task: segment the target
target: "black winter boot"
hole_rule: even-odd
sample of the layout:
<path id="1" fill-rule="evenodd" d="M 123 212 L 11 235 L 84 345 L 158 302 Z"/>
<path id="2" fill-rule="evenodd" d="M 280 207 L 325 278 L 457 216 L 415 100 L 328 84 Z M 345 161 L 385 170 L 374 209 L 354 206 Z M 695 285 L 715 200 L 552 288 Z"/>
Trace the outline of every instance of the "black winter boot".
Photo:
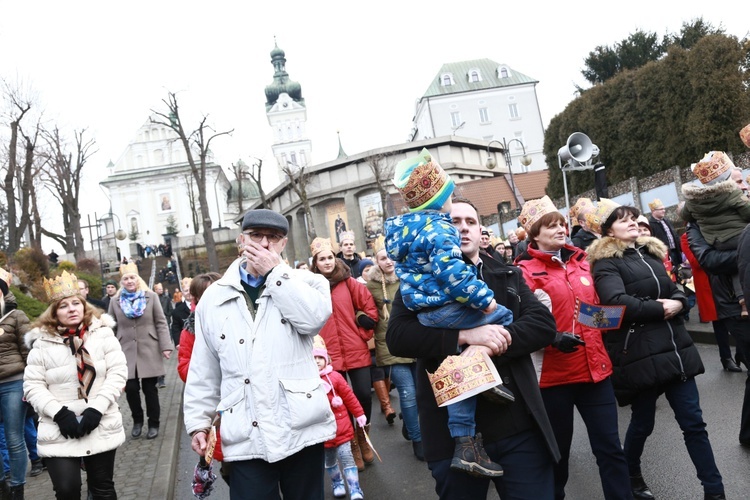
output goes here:
<path id="1" fill-rule="evenodd" d="M 10 493 L 8 498 L 11 500 L 24 500 L 24 485 L 19 485 L 15 486 L 10 487 Z"/>
<path id="2" fill-rule="evenodd" d="M 634 499 L 641 499 L 650 500 L 655 498 L 653 494 L 643 479 L 642 475 L 638 474 L 638 475 L 630 475 L 631 488 Z"/>
<path id="3" fill-rule="evenodd" d="M 482 477 L 499 477 L 503 475 L 503 470 L 501 466 L 491 461 L 483 447 L 481 435 L 479 433 L 474 437 L 467 436 L 455 438 L 455 448 L 453 457 L 450 468 L 463 471 L 475 476 Z"/>

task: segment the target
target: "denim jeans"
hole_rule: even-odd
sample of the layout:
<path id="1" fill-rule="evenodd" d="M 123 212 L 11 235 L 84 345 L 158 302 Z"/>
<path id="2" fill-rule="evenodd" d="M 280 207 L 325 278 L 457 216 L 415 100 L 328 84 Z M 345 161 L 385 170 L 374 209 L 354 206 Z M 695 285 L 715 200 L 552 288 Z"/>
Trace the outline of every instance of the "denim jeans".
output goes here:
<path id="1" fill-rule="evenodd" d="M 27 414 L 25 418 L 24 431 L 25 442 L 27 447 L 29 459 L 32 462 L 39 460 L 37 449 L 37 431 L 33 416 Z M 5 437 L 4 424 L 0 422 L 0 452 L 2 455 L 3 471 L 6 475 L 10 470 L 10 460 Z"/>
<path id="2" fill-rule="evenodd" d="M 437 328 L 464 329 L 468 329 L 489 324 L 509 325 L 513 320 L 513 312 L 498 303 L 494 312 L 486 314 L 480 310 L 474 309 L 457 302 L 453 302 L 436 308 L 420 311 L 417 316 L 422 326 Z"/>
<path id="3" fill-rule="evenodd" d="M 23 400 L 23 380 L 17 380 L 0 383 L 0 413 L 4 426 L 10 461 L 11 478 L 10 486 L 24 485 L 27 466 L 27 452 L 24 440 L 24 423 L 26 411 Z"/>
<path id="4" fill-rule="evenodd" d="M 721 475 L 717 468 L 699 402 L 699 394 L 693 377 L 684 382 L 676 381 L 659 389 L 655 388 L 641 392 L 631 404 L 631 421 L 625 436 L 624 450 L 628 464 L 630 475 L 641 475 L 641 456 L 647 439 L 654 429 L 656 400 L 664 393 L 673 411 L 676 419 L 682 431 L 686 447 L 706 494 L 724 493 L 724 489 Z"/>
<path id="5" fill-rule="evenodd" d="M 351 440 L 333 448 L 325 448 L 325 467 L 328 468 L 339 465 L 342 470 L 351 467 L 356 467 L 351 447 Z"/>
<path id="6" fill-rule="evenodd" d="M 414 442 L 421 442 L 421 433 L 418 418 L 418 414 L 415 385 L 416 373 L 416 363 L 409 363 L 407 364 L 395 364 L 389 366 L 391 379 L 396 386 L 399 396 L 400 408 L 408 433 L 410 439 Z"/>
<path id="7" fill-rule="evenodd" d="M 554 498 L 553 460 L 540 431 L 536 428 L 490 443 L 484 442 L 484 448 L 492 461 L 502 466 L 505 475 L 492 479 L 501 499 L 525 499 L 532 500 L 549 499 Z M 435 490 L 441 500 L 471 500 L 487 498 L 491 478 L 473 476 L 464 472 L 450 469 L 451 458 L 443 460 L 428 462 L 428 466 L 436 482 Z"/>

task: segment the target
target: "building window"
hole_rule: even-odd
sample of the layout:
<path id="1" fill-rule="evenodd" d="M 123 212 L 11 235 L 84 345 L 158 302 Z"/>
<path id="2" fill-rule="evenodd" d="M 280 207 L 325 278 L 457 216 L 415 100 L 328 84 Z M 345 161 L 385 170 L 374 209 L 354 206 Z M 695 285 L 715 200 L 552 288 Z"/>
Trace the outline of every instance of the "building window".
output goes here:
<path id="1" fill-rule="evenodd" d="M 297 159 L 296 154 L 295 152 L 291 152 L 290 155 L 291 160 L 290 160 L 293 165 L 297 166 Z"/>
<path id="2" fill-rule="evenodd" d="M 306 154 L 305 151 L 301 151 L 300 154 L 301 167 L 305 167 L 307 164 Z"/>
<path id="3" fill-rule="evenodd" d="M 447 73 L 442 75 L 441 79 L 443 87 L 444 86 L 449 86 L 453 85 L 453 78 L 451 74 Z"/>
<path id="4" fill-rule="evenodd" d="M 473 83 L 476 82 L 480 82 L 481 80 L 480 74 L 478 70 L 471 70 L 469 76 L 469 81 Z"/>
<path id="5" fill-rule="evenodd" d="M 481 123 L 485 124 L 490 122 L 488 108 L 484 107 L 485 108 L 479 108 L 479 112 L 480 122 Z"/>
<path id="6" fill-rule="evenodd" d="M 507 78 L 509 77 L 509 73 L 507 68 L 505 67 L 501 67 L 498 71 L 498 76 L 501 78 Z"/>
<path id="7" fill-rule="evenodd" d="M 451 119 L 452 127 L 455 128 L 460 126 L 462 122 L 460 116 L 460 112 L 451 112 Z"/>
<path id="8" fill-rule="evenodd" d="M 512 103 L 508 105 L 509 107 L 509 114 L 511 119 L 516 119 L 520 117 L 519 111 L 516 103 Z"/>
<path id="9" fill-rule="evenodd" d="M 287 161 L 287 157 L 286 153 L 281 153 L 281 164 L 282 168 L 286 168 L 288 164 Z"/>

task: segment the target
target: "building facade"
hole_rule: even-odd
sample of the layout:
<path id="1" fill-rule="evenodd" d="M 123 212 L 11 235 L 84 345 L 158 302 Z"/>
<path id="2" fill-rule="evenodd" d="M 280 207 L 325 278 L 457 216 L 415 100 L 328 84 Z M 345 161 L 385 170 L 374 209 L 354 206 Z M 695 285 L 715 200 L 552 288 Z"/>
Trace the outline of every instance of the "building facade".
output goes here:
<path id="1" fill-rule="evenodd" d="M 417 101 L 410 136 L 414 141 L 449 135 L 493 141 L 505 142 L 510 153 L 514 172 L 518 173 L 547 168 L 543 152 L 544 130 L 536 92 L 537 81 L 503 64 L 499 64 L 489 59 L 473 60 L 444 64 L 433 79 L 424 95 Z M 521 144 L 525 145 L 526 153 L 531 156 L 532 163 L 525 167 L 520 161 L 524 153 Z"/>

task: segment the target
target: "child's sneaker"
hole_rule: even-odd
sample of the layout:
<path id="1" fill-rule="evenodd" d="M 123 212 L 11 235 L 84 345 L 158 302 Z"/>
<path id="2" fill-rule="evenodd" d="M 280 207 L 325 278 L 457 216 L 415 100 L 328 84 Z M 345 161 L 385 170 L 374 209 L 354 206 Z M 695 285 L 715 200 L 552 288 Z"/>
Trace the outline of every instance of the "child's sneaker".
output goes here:
<path id="1" fill-rule="evenodd" d="M 490 477 L 498 477 L 502 476 L 504 472 L 501 466 L 491 461 L 484 449 L 480 432 L 474 437 L 467 436 L 455 438 L 455 448 L 453 457 L 450 468 L 463 471 L 475 476 Z"/>

